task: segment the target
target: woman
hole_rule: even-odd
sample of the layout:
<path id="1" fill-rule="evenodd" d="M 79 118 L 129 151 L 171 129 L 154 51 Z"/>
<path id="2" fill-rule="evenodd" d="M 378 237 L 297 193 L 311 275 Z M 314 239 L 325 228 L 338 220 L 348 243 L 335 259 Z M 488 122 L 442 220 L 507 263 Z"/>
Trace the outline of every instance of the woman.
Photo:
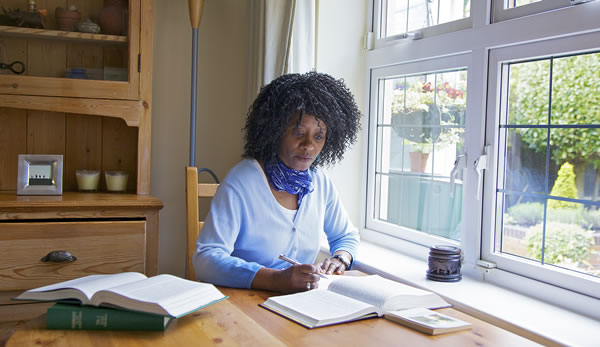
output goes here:
<path id="1" fill-rule="evenodd" d="M 287 293 L 317 288 L 320 273 L 341 274 L 350 267 L 355 258 L 359 241 L 358 232 L 349 219 L 330 180 L 318 167 L 332 164 L 341 159 L 346 148 L 355 141 L 360 127 L 360 114 L 352 95 L 342 82 L 322 73 L 310 72 L 305 74 L 290 74 L 279 77 L 263 88 L 251 107 L 246 121 L 244 159 L 229 172 L 212 200 L 211 207 L 197 241 L 197 249 L 193 260 L 197 280 L 224 286 L 272 290 Z M 324 260 L 319 266 L 313 265 L 320 248 L 320 238 L 323 231 L 327 237 L 332 256 Z M 296 259 L 300 264 L 292 265 L 278 258 L 281 253 Z"/>

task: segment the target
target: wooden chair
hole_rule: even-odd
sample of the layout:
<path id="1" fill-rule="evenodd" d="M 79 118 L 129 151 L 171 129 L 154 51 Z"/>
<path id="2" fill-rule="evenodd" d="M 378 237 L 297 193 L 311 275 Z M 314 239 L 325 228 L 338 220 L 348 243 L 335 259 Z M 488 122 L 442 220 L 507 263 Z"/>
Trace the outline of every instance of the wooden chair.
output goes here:
<path id="1" fill-rule="evenodd" d="M 214 196 L 219 184 L 202 183 L 198 183 L 198 169 L 195 167 L 186 167 L 186 205 L 187 227 L 186 270 L 186 279 L 195 280 L 194 270 L 192 262 L 192 258 L 195 252 L 196 246 L 196 239 L 203 225 L 203 222 L 199 220 L 199 198 L 211 198 Z M 213 173 L 213 177 L 217 178 Z"/>

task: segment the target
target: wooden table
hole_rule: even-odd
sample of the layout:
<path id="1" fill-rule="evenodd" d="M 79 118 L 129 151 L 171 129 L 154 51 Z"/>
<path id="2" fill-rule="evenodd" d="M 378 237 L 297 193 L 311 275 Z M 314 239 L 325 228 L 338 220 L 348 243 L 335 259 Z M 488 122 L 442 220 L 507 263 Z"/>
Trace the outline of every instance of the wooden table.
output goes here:
<path id="1" fill-rule="evenodd" d="M 472 323 L 474 329 L 435 336 L 429 336 L 381 318 L 376 318 L 309 330 L 257 305 L 276 293 L 266 291 L 224 288 L 219 288 L 229 299 L 215 304 L 189 315 L 174 321 L 165 332 L 101 331 L 45 330 L 45 314 L 30 321 L 16 331 L 14 335 L 8 340 L 7 347 L 36 345 L 67 346 L 97 346 L 104 345 L 127 346 L 166 346 L 211 345 L 234 346 L 240 345 L 253 346 L 397 346 L 429 346 L 433 344 L 443 346 L 533 346 L 538 344 L 517 335 L 450 308 L 439 310 L 446 314 Z"/>

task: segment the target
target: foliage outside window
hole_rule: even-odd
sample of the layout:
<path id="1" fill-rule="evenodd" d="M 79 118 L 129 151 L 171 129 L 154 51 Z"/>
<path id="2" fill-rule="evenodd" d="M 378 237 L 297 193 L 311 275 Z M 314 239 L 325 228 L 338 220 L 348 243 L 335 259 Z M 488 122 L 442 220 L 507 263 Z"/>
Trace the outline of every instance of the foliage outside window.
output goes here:
<path id="1" fill-rule="evenodd" d="M 553 266 L 557 266 L 600 277 L 600 56 L 598 52 L 577 55 L 506 64 L 509 69 L 508 120 L 499 127 L 506 140 L 506 149 L 499 151 L 505 154 L 505 167 L 504 180 L 498 188 L 502 198 L 497 201 L 504 204 L 501 251 Z M 594 173 L 587 179 L 583 179 L 590 171 Z M 588 196 L 584 191 L 592 191 Z"/>
<path id="2" fill-rule="evenodd" d="M 392 126 L 399 136 L 404 137 L 413 150 L 424 153 L 431 153 L 434 144 L 441 147 L 458 143 L 464 130 L 459 125 L 464 126 L 464 116 L 466 95 L 464 81 L 454 82 L 459 89 L 454 88 L 449 81 L 438 80 L 437 78 L 432 81 L 421 81 L 421 79 L 413 79 L 413 83 L 407 82 L 406 79 L 398 81 L 393 91 L 392 112 Z"/>

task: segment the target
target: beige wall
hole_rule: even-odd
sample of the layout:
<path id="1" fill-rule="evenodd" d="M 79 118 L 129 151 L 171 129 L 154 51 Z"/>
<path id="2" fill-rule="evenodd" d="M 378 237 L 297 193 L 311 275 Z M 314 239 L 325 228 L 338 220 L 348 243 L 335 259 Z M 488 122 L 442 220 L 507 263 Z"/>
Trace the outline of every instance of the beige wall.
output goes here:
<path id="1" fill-rule="evenodd" d="M 184 272 L 185 252 L 185 226 L 184 169 L 189 163 L 189 131 L 192 35 L 186 1 L 161 1 L 155 0 L 152 151 L 151 193 L 162 200 L 165 206 L 160 214 L 159 272 L 183 276 Z M 248 1 L 232 0 L 206 0 L 199 35 L 197 140 L 196 167 L 211 167 L 221 179 L 239 159 L 242 151 L 242 129 L 246 113 Z M 319 5 L 319 29 L 317 67 L 318 71 L 330 73 L 337 78 L 344 78 L 362 109 L 365 104 L 364 53 L 362 46 L 367 9 L 366 0 L 320 0 Z M 360 186 L 362 171 L 362 142 L 352 148 L 342 163 L 328 170 L 340 192 L 341 197 L 355 224 L 360 221 Z M 341 9 L 347 12 L 340 16 Z"/>
<path id="2" fill-rule="evenodd" d="M 363 46 L 363 38 L 366 32 L 366 22 L 368 10 L 368 1 L 358 0 L 318 0 L 318 29 L 316 65 L 318 71 L 328 73 L 337 78 L 343 78 L 346 84 L 353 94 L 361 111 L 366 115 L 367 96 L 365 63 L 366 52 Z M 362 187 L 362 180 L 365 173 L 363 152 L 366 145 L 365 131 L 368 129 L 363 121 L 363 128 L 356 144 L 347 151 L 342 162 L 326 171 L 336 186 L 340 197 L 355 226 L 360 227 Z"/>
<path id="3" fill-rule="evenodd" d="M 165 206 L 160 213 L 159 269 L 160 273 L 184 274 L 185 251 L 185 203 L 184 168 L 189 165 L 189 145 L 192 33 L 188 12 L 188 1 L 155 0 L 152 148 L 151 193 L 162 200 Z M 206 0 L 199 32 L 198 47 L 198 78 L 196 158 L 196 167 L 210 167 L 221 179 L 240 158 L 242 147 L 242 135 L 241 130 L 246 112 L 247 46 L 247 2 L 236 0 Z"/>

